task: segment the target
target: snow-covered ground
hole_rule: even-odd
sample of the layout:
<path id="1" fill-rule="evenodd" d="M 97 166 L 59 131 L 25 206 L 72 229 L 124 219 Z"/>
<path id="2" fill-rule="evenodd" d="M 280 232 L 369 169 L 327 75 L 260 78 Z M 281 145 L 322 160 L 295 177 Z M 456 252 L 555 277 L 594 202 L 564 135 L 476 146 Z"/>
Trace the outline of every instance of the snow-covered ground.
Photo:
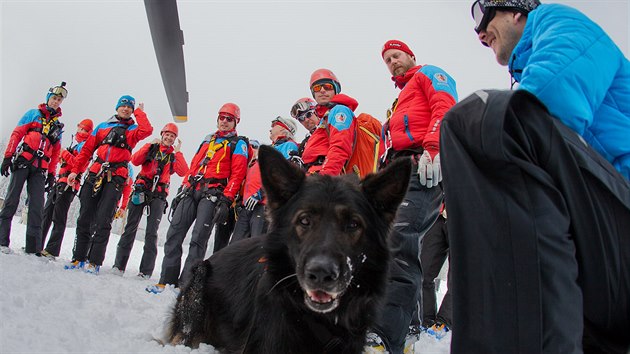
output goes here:
<path id="1" fill-rule="evenodd" d="M 74 270 L 64 270 L 63 266 L 70 260 L 75 230 L 71 228 L 67 229 L 60 257 L 55 262 L 23 253 L 25 226 L 17 222 L 17 216 L 12 224 L 11 243 L 12 254 L 0 254 L 0 353 L 216 353 L 211 346 L 202 344 L 198 350 L 182 346 L 162 346 L 154 338 L 161 338 L 169 312 L 176 299 L 175 293 L 168 290 L 159 295 L 148 294 L 144 289 L 148 284 L 157 282 L 163 253 L 160 246 L 155 273 L 152 280 L 143 280 L 136 277 L 142 253 L 142 242 L 136 241 L 124 276 L 120 277 L 110 273 L 119 236 L 112 233 L 101 273 L 97 276 Z M 450 334 L 439 341 L 424 333 L 415 346 L 415 353 L 440 354 L 449 353 Z"/>

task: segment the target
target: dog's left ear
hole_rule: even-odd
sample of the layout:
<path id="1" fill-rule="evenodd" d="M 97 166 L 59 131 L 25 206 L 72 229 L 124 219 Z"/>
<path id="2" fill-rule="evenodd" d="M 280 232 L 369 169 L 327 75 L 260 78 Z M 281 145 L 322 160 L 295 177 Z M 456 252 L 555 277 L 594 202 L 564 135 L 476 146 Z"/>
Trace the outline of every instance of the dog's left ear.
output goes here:
<path id="1" fill-rule="evenodd" d="M 267 206 L 272 209 L 276 209 L 287 202 L 299 189 L 305 177 L 305 173 L 298 167 L 294 164 L 286 160 L 283 155 L 274 148 L 269 146 L 261 145 L 259 149 L 259 154 L 258 156 L 263 187 L 267 196 Z"/>
<path id="2" fill-rule="evenodd" d="M 367 195 L 368 199 L 375 208 L 386 217 L 389 223 L 393 222 L 396 212 L 406 193 L 410 179 L 412 163 L 410 158 L 400 158 L 395 160 L 384 169 L 375 174 L 371 174 L 365 177 L 361 183 L 363 192 Z"/>

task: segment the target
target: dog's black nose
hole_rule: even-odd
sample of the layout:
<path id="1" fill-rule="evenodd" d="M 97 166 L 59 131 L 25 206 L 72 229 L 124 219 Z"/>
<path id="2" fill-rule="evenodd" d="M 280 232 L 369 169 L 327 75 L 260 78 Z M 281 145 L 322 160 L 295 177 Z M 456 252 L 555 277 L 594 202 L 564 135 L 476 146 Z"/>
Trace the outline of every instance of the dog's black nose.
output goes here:
<path id="1" fill-rule="evenodd" d="M 335 281 L 339 278 L 340 271 L 339 267 L 332 258 L 324 256 L 314 256 L 305 265 L 305 274 L 306 278 L 311 285 L 318 285 L 320 286 L 328 284 Z"/>

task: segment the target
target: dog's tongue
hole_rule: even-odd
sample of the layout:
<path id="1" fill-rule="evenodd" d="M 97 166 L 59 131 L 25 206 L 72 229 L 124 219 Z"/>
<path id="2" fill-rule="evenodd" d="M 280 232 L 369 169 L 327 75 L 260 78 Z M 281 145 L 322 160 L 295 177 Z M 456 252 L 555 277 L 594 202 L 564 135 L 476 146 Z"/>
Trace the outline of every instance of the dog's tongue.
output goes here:
<path id="1" fill-rule="evenodd" d="M 322 303 L 327 303 L 331 301 L 332 301 L 332 296 L 327 293 L 326 292 L 317 290 L 318 291 L 309 291 L 308 294 L 311 300 L 315 302 Z"/>

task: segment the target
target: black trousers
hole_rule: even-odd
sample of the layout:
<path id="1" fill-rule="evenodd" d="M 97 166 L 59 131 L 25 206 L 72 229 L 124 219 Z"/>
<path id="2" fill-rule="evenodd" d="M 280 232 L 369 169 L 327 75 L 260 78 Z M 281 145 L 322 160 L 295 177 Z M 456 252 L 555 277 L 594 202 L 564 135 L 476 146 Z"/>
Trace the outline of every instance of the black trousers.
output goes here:
<path id="1" fill-rule="evenodd" d="M 136 235 L 145 207 L 148 207 L 148 211 L 146 228 L 142 259 L 141 260 L 139 272 L 145 275 L 151 276 L 154 270 L 157 253 L 158 230 L 163 214 L 166 201 L 160 198 L 154 198 L 147 204 L 136 205 L 132 202 L 129 203 L 127 221 L 122 235 L 117 246 L 117 251 L 114 264 L 114 267 L 124 271 L 126 268 Z"/>
<path id="2" fill-rule="evenodd" d="M 76 235 L 73 253 L 73 260 L 84 261 L 88 260 L 90 263 L 101 266 L 104 260 L 107 246 L 111 230 L 111 226 L 116 211 L 117 205 L 122 193 L 122 187 L 124 183 L 124 178 L 119 176 L 113 176 L 110 182 L 104 177 L 102 186 L 98 193 L 94 195 L 93 190 L 95 179 L 95 175 L 91 172 L 81 188 L 79 196 L 81 204 L 79 215 L 77 222 Z M 94 233 L 91 232 L 93 227 Z"/>
<path id="3" fill-rule="evenodd" d="M 230 240 L 230 244 L 243 239 L 260 236 L 266 232 L 267 228 L 267 222 L 265 216 L 265 205 L 258 203 L 251 212 L 241 205 L 238 209 L 238 219 L 236 220 L 236 224 Z"/>
<path id="4" fill-rule="evenodd" d="M 590 147 L 573 131 L 549 115 L 544 106 L 531 94 L 521 90 L 513 92 L 489 91 L 477 92 L 458 104 L 447 113 L 441 128 L 441 150 L 446 202 L 449 215 L 453 317 L 452 353 L 571 353 L 590 352 L 626 353 L 630 345 L 630 185 L 612 166 Z"/>
<path id="5" fill-rule="evenodd" d="M 450 290 L 447 290 L 438 311 L 435 280 L 449 255 L 449 247 L 447 221 L 441 214 L 430 230 L 425 234 L 422 245 L 421 252 L 421 261 L 423 272 L 422 292 L 423 310 L 422 323 L 424 327 L 429 327 L 438 321 L 451 327 L 452 323 L 452 303 Z"/>
<path id="6" fill-rule="evenodd" d="M 49 192 L 44 206 L 42 224 L 42 245 L 46 244 L 45 250 L 53 256 L 59 256 L 67 222 L 67 218 L 70 207 L 75 195 L 74 189 L 65 183 L 57 183 Z M 51 236 L 47 244 L 45 242 L 49 229 L 52 224 L 54 224 L 51 232 Z"/>
<path id="7" fill-rule="evenodd" d="M 159 283 L 164 284 L 185 285 L 189 278 L 191 269 L 205 258 L 208 243 L 213 227 L 213 221 L 216 203 L 212 201 L 207 193 L 197 190 L 181 200 L 174 211 L 164 247 L 164 255 Z M 183 253 L 183 243 L 193 222 L 194 224 L 187 257 L 183 269 L 181 269 L 181 260 Z"/>
<path id="8" fill-rule="evenodd" d="M 9 246 L 10 238 L 11 221 L 17 210 L 24 183 L 27 183 L 28 205 L 28 217 L 26 233 L 25 253 L 36 253 L 42 251 L 42 236 L 41 227 L 43 206 L 44 204 L 45 171 L 29 164 L 27 167 L 16 169 L 12 172 L 3 207 L 0 213 L 0 246 Z"/>
<path id="9" fill-rule="evenodd" d="M 232 234 L 235 229 L 236 220 L 235 219 L 235 209 L 231 207 L 229 210 L 227 223 L 223 224 L 215 225 L 215 238 L 214 242 L 213 253 L 217 252 L 228 245 Z"/>

